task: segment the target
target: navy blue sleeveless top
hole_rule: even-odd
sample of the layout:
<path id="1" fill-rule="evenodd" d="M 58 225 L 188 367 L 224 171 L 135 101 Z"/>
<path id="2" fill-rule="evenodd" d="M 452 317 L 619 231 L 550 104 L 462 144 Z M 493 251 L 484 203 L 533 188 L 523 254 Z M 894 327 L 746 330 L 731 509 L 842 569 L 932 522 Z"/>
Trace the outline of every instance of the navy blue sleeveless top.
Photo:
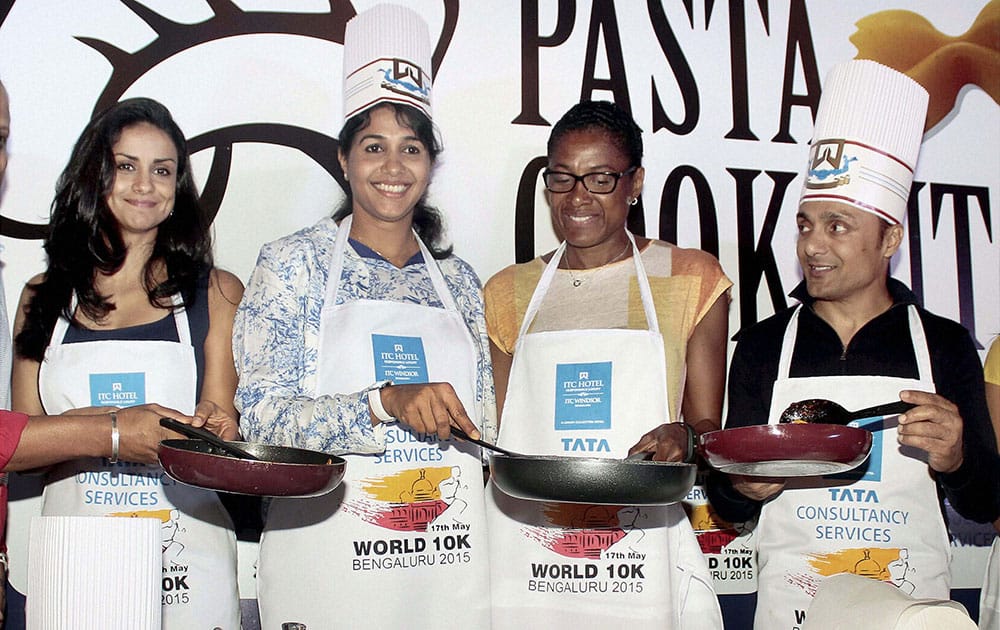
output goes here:
<path id="1" fill-rule="evenodd" d="M 72 343 L 114 340 L 143 341 L 156 340 L 179 342 L 176 327 L 175 314 L 169 310 L 166 316 L 159 320 L 149 323 L 117 329 L 97 330 L 86 328 L 74 322 L 68 328 L 62 343 Z M 209 326 L 208 291 L 208 274 L 198 281 L 193 304 L 187 308 L 187 316 L 196 362 L 197 376 L 196 403 L 201 397 L 205 365 L 204 346 Z"/>

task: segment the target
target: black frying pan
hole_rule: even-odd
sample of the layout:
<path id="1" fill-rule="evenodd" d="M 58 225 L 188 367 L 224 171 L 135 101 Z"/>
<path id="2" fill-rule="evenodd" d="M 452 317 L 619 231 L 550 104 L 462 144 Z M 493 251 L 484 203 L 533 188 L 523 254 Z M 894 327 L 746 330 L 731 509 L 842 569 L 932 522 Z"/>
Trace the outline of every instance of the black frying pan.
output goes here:
<path id="1" fill-rule="evenodd" d="M 677 502 L 685 497 L 694 485 L 697 469 L 695 464 L 628 459 L 529 455 L 515 453 L 480 440 L 471 439 L 462 430 L 452 427 L 452 433 L 495 452 L 490 456 L 490 471 L 495 484 L 506 494 L 522 499 L 541 501 L 612 505 L 664 505 Z"/>

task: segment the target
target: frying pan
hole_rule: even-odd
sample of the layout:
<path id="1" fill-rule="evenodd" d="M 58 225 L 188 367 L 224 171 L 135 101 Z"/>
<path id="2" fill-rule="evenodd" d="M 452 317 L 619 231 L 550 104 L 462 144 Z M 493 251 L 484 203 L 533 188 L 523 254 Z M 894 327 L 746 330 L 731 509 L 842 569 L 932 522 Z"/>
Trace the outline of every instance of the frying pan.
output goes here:
<path id="1" fill-rule="evenodd" d="M 346 469 L 346 460 L 337 456 L 304 449 L 243 442 L 226 442 L 231 446 L 242 449 L 252 456 L 255 460 L 232 456 L 220 447 L 202 439 L 168 439 L 160 442 L 159 459 L 162 466 L 170 477 L 185 484 L 228 493 L 280 497 L 313 497 L 329 493 L 341 483 Z"/>
<path id="2" fill-rule="evenodd" d="M 493 451 L 490 457 L 490 467 L 492 478 L 499 489 L 511 496 L 522 499 L 538 501 L 614 505 L 664 505 L 674 503 L 684 498 L 694 485 L 697 469 L 695 464 L 626 459 L 530 455 L 514 453 L 480 440 L 472 439 L 453 427 L 454 434 Z"/>
<path id="3" fill-rule="evenodd" d="M 726 473 L 753 476 L 786 477 L 820 476 L 843 472 L 861 465 L 868 457 L 872 444 L 872 433 L 866 429 L 830 424 L 789 423 L 747 426 L 704 433 L 699 440 L 699 451 L 709 465 Z"/>

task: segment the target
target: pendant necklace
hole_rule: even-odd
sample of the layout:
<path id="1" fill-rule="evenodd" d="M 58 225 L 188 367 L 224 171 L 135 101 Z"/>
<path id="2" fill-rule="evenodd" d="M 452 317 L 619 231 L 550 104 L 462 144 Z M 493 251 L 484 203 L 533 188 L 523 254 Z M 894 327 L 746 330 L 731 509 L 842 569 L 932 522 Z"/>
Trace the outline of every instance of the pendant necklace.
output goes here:
<path id="1" fill-rule="evenodd" d="M 566 263 L 566 270 L 570 272 L 572 286 L 576 288 L 580 287 L 584 282 L 584 279 L 575 275 L 572 271 L 586 271 L 589 269 L 574 269 L 570 264 L 564 253 L 563 261 L 564 259 Z M 624 248 L 615 256 L 598 267 L 594 268 L 595 273 L 598 272 L 607 266 L 620 260 L 629 250 L 631 246 L 631 242 L 627 241 Z"/>

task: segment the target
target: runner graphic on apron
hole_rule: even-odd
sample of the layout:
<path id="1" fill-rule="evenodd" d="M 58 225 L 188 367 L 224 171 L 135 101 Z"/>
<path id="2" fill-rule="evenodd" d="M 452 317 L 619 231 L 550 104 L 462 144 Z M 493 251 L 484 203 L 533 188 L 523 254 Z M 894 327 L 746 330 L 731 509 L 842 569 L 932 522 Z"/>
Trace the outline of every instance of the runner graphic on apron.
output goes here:
<path id="1" fill-rule="evenodd" d="M 537 502 L 514 499 L 490 484 L 487 492 L 494 616 L 493 628 L 604 628 L 629 622 L 669 628 L 722 628 L 721 617 L 703 557 L 682 506 L 604 506 Z M 518 452 L 620 458 L 647 430 L 678 415 L 679 404 L 668 401 L 663 344 L 646 273 L 636 243 L 629 233 L 648 330 L 610 329 L 528 332 L 553 279 L 566 246 L 564 242 L 555 253 L 541 277 L 527 309 L 515 348 L 498 441 L 501 446 Z"/>
<path id="2" fill-rule="evenodd" d="M 872 450 L 867 462 L 854 471 L 820 478 L 790 479 L 782 493 L 763 506 L 758 529 L 759 588 L 755 627 L 779 630 L 801 627 L 817 586 L 826 576 L 847 572 L 894 584 L 902 591 L 917 598 L 949 599 L 949 540 L 939 512 L 937 490 L 926 463 L 926 452 L 898 445 L 895 418 L 876 417 L 851 424 L 875 429 Z M 776 424 L 782 411 L 792 402 L 812 398 L 828 398 L 851 410 L 896 400 L 903 389 L 935 391 L 924 330 L 915 306 L 908 306 L 909 327 L 919 371 L 918 379 L 872 376 L 789 377 L 801 306 L 793 315 L 785 331 L 768 423 Z"/>
<path id="3" fill-rule="evenodd" d="M 334 492 L 319 498 L 272 500 L 262 538 L 258 571 L 258 592 L 263 628 L 278 628 L 285 622 L 300 622 L 311 628 L 345 627 L 400 628 L 487 628 L 489 624 L 489 593 L 482 471 L 479 448 L 460 441 L 439 442 L 437 436 L 418 433 L 398 423 L 375 427 L 386 434 L 386 451 L 375 455 L 349 455 L 345 480 Z M 418 237 L 425 264 L 443 308 L 389 301 L 359 300 L 337 305 L 343 262 L 352 220 L 347 216 L 338 227 L 320 326 L 317 395 L 357 391 L 385 379 L 397 383 L 450 382 L 468 412 L 474 412 L 477 357 L 473 340 L 433 257 Z"/>
<path id="4" fill-rule="evenodd" d="M 112 465 L 105 459 L 81 459 L 55 466 L 48 475 L 43 495 L 42 515 L 67 515 L 158 518 L 163 524 L 163 629 L 239 629 L 240 623 L 235 536 L 231 519 L 214 492 L 186 486 L 169 478 L 160 466 L 120 462 Z M 179 342 L 156 340 L 109 340 L 62 343 L 70 323 L 62 316 L 56 324 L 39 371 L 40 396 L 47 414 L 58 414 L 71 409 L 93 406 L 126 407 L 154 402 L 188 414 L 194 412 L 196 392 L 196 364 L 186 310 L 179 307 L 173 311 Z M 180 305 L 180 297 L 175 295 L 174 304 Z"/>

